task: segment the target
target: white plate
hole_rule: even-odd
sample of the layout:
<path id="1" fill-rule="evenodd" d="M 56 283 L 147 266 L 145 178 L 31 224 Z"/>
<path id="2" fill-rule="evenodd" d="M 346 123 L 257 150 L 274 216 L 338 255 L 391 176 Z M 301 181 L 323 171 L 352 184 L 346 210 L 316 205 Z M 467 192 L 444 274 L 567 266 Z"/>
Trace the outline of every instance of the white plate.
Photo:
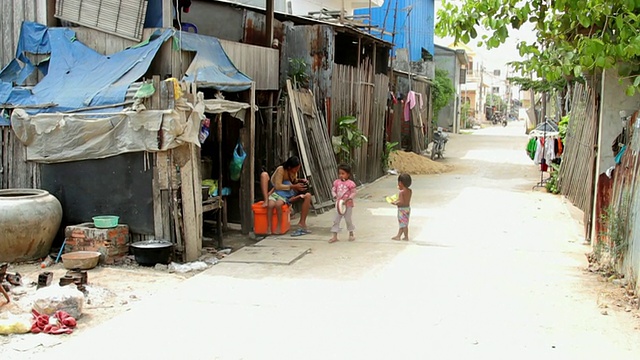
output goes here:
<path id="1" fill-rule="evenodd" d="M 341 215 L 343 215 L 346 211 L 347 207 L 346 205 L 346 201 L 342 199 L 341 199 L 336 202 L 336 211 Z"/>

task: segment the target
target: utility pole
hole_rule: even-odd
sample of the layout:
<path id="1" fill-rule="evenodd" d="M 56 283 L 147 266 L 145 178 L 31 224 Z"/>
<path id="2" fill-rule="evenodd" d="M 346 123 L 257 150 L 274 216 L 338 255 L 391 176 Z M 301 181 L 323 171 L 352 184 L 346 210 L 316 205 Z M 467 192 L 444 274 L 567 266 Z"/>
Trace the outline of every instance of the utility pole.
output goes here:
<path id="1" fill-rule="evenodd" d="M 411 69 L 412 65 L 411 50 L 411 21 L 410 14 L 413 8 L 413 5 L 409 5 L 404 9 L 407 9 L 407 17 L 408 27 L 407 36 L 407 40 L 408 60 L 408 68 L 409 88 L 409 92 L 412 91 L 412 80 Z"/>
<path id="2" fill-rule="evenodd" d="M 396 46 L 395 45 L 396 25 L 397 16 L 398 8 L 398 0 L 395 0 L 395 7 L 393 19 L 393 23 L 392 36 L 391 42 L 395 48 L 391 51 L 395 51 Z M 394 59 L 396 55 L 395 52 L 391 58 L 390 64 L 391 70 L 391 75 L 393 75 L 389 78 L 393 80 L 393 76 L 394 72 L 393 73 L 394 67 L 393 69 L 394 63 Z M 395 89 L 395 85 L 392 81 L 392 84 L 394 84 L 394 91 Z"/>
<path id="3" fill-rule="evenodd" d="M 368 1 L 369 9 L 369 34 L 371 34 L 372 28 L 372 0 L 370 0 Z"/>
<path id="4" fill-rule="evenodd" d="M 266 29 L 267 33 L 265 42 L 266 42 L 265 46 L 272 47 L 274 38 L 273 21 L 274 23 L 274 0 L 266 0 Z"/>
<path id="5" fill-rule="evenodd" d="M 484 67 L 482 63 L 480 63 L 480 81 L 478 89 L 479 99 L 478 103 L 477 104 L 477 108 L 473 110 L 480 112 L 482 113 L 480 114 L 484 114 L 483 93 L 484 86 L 483 79 Z"/>

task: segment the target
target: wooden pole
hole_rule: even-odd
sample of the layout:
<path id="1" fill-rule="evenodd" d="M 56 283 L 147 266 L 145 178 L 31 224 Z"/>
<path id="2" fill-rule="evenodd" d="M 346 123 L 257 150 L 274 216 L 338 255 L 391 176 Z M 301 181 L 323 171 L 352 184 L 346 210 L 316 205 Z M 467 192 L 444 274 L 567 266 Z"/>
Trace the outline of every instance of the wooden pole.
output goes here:
<path id="1" fill-rule="evenodd" d="M 244 148 L 246 154 L 246 158 L 242 169 L 241 178 L 240 208 L 241 216 L 241 232 L 246 235 L 252 230 L 253 224 L 253 213 L 251 207 L 255 198 L 255 184 L 254 180 L 255 172 L 255 110 L 256 106 L 255 101 L 255 83 L 252 82 L 249 98 L 250 107 L 243 131 L 242 136 Z"/>
<path id="2" fill-rule="evenodd" d="M 172 0 L 162 0 L 162 24 L 163 28 L 172 28 L 173 26 L 173 9 Z"/>
<path id="3" fill-rule="evenodd" d="M 273 26 L 274 18 L 274 0 L 266 0 L 266 42 L 265 46 L 270 48 L 273 44 L 274 32 Z"/>
<path id="4" fill-rule="evenodd" d="M 218 157 L 218 196 L 222 197 L 223 182 L 222 149 L 223 128 L 222 125 L 222 115 L 221 113 L 216 116 L 217 126 Z M 224 204 L 222 209 L 218 209 L 218 220 L 216 224 L 216 228 L 217 232 L 216 236 L 219 249 L 223 247 L 222 226 L 226 208 L 226 204 Z"/>

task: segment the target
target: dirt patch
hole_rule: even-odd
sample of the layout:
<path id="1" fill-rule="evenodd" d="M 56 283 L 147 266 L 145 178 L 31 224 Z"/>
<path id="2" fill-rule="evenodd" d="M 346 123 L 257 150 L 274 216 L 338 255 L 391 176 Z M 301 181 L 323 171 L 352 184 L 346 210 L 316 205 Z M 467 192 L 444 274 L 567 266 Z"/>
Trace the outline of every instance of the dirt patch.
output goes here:
<path id="1" fill-rule="evenodd" d="M 396 151 L 390 155 L 390 168 L 394 169 L 399 172 L 414 175 L 421 175 L 438 174 L 448 172 L 452 170 L 452 166 L 436 162 L 424 156 L 412 152 Z"/>
<path id="2" fill-rule="evenodd" d="M 172 272 L 168 266 L 159 265 L 155 267 L 143 267 L 130 263 L 117 266 L 99 266 L 88 271 L 88 283 L 86 287 L 85 300 L 82 317 L 78 318 L 78 326 L 71 335 L 60 335 L 32 334 L 0 336 L 0 358 L 18 359 L 27 358 L 29 354 L 42 352 L 82 333 L 88 329 L 99 325 L 129 310 L 140 301 L 151 297 L 161 291 L 176 285 L 201 272 L 197 271 L 185 273 Z M 26 315 L 30 314 L 36 290 L 36 285 L 39 273 L 49 271 L 53 273 L 52 285 L 59 283 L 59 279 L 66 274 L 67 270 L 60 264 L 56 264 L 41 270 L 38 262 L 9 265 L 8 273 L 20 273 L 22 277 L 22 286 L 12 287 L 9 293 L 12 299 L 9 304 L 5 304 L 3 297 L 0 301 L 0 315 L 9 312 L 15 315 Z"/>

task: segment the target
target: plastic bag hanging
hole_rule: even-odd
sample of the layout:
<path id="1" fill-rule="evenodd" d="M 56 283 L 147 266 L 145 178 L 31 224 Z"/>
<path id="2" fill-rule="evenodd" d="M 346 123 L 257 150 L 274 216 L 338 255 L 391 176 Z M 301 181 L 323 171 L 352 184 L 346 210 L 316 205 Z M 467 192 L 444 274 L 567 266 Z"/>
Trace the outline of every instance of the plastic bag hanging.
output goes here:
<path id="1" fill-rule="evenodd" d="M 234 150 L 233 154 L 233 158 L 230 164 L 230 179 L 233 181 L 239 181 L 241 172 L 243 164 L 246 157 L 246 154 L 240 142 L 238 142 Z"/>
<path id="2" fill-rule="evenodd" d="M 200 144 L 204 144 L 210 133 L 210 119 L 206 118 L 201 122 L 201 126 L 199 134 L 199 140 Z"/>

